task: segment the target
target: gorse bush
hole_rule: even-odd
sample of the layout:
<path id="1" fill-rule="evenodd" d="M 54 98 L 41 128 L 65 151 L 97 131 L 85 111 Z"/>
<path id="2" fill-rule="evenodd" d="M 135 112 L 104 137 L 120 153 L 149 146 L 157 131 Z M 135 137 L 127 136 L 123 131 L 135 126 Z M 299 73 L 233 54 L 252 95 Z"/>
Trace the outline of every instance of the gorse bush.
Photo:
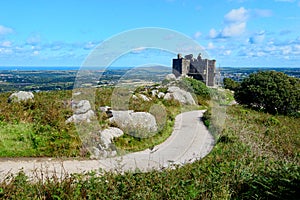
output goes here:
<path id="1" fill-rule="evenodd" d="M 241 84 L 236 90 L 235 95 L 236 101 L 240 103 L 256 109 L 261 109 L 272 114 L 296 115 L 300 108 L 300 81 L 298 78 L 290 77 L 282 72 L 268 71 L 263 71 L 254 74 L 250 74 L 249 77 L 244 79 Z"/>

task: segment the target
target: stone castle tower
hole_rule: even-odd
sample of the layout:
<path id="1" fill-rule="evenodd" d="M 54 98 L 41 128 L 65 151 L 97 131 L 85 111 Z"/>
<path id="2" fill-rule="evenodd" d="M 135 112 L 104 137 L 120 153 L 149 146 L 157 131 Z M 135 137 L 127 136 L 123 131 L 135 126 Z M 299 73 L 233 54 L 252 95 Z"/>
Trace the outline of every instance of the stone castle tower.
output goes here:
<path id="1" fill-rule="evenodd" d="M 173 67 L 173 73 L 176 77 L 183 76 L 189 76 L 194 78 L 195 79 L 203 81 L 207 86 L 214 86 L 215 84 L 216 64 L 216 60 L 203 59 L 201 58 L 201 54 L 199 54 L 197 58 L 193 58 L 193 54 L 186 55 L 183 59 L 182 54 L 178 54 L 177 59 L 173 59 L 173 64 L 172 69 Z"/>

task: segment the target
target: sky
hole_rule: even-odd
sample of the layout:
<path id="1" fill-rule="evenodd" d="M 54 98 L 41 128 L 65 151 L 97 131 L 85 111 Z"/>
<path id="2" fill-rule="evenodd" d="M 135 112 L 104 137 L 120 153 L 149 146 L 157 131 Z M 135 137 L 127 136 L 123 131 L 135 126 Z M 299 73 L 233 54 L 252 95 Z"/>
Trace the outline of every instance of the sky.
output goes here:
<path id="1" fill-rule="evenodd" d="M 125 0 L 17 0 L 3 1 L 0 4 L 0 66 L 81 66 L 94 49 L 104 42 L 131 30 L 152 27 L 166 29 L 182 34 L 199 44 L 211 59 L 217 59 L 217 66 L 226 67 L 300 67 L 300 0 Z M 142 46 L 128 52 L 111 63 L 116 66 L 135 66 L 144 65 L 150 62 L 170 66 L 175 54 L 166 50 L 156 49 L 149 49 Z M 137 37 L 141 41 L 150 35 L 142 35 Z"/>

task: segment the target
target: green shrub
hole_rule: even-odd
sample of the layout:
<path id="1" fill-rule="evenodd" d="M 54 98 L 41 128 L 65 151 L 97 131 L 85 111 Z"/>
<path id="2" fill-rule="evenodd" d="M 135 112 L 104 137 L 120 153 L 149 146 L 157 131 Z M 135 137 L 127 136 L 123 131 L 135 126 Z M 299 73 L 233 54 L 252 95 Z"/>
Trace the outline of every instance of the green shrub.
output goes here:
<path id="1" fill-rule="evenodd" d="M 279 114 L 290 115 L 296 113 L 300 110 L 300 79 L 291 77 L 281 72 L 269 71 L 263 71 L 254 74 L 250 74 L 248 78 L 244 79 L 240 86 L 236 90 L 235 94 L 235 98 L 238 103 L 246 105 L 250 107 L 263 110 L 272 114 Z"/>
<path id="2" fill-rule="evenodd" d="M 210 91 L 208 87 L 201 81 L 195 80 L 197 79 L 189 78 L 182 78 L 180 83 L 179 83 L 181 87 L 182 87 L 188 91 L 189 91 L 204 98 L 208 100 L 210 99 Z"/>
<path id="3" fill-rule="evenodd" d="M 224 88 L 227 89 L 235 91 L 240 85 L 239 83 L 229 78 L 224 78 L 223 80 Z"/>

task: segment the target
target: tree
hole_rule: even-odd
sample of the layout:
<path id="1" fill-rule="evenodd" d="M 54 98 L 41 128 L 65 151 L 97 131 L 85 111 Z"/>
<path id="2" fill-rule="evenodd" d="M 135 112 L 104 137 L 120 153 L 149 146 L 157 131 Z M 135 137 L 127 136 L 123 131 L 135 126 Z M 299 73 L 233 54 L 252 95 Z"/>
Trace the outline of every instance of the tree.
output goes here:
<path id="1" fill-rule="evenodd" d="M 238 83 L 232 79 L 228 78 L 225 78 L 224 77 L 223 82 L 225 89 L 233 90 L 234 91 L 239 87 L 239 83 Z"/>
<path id="2" fill-rule="evenodd" d="M 289 76 L 281 72 L 269 71 L 262 71 L 257 73 L 252 74 L 247 78 L 244 79 L 239 87 L 236 89 L 235 96 L 236 101 L 241 104 L 244 104 L 253 108 L 262 109 L 272 114 L 282 114 L 286 115 L 298 113 L 300 109 L 300 79 Z"/>

